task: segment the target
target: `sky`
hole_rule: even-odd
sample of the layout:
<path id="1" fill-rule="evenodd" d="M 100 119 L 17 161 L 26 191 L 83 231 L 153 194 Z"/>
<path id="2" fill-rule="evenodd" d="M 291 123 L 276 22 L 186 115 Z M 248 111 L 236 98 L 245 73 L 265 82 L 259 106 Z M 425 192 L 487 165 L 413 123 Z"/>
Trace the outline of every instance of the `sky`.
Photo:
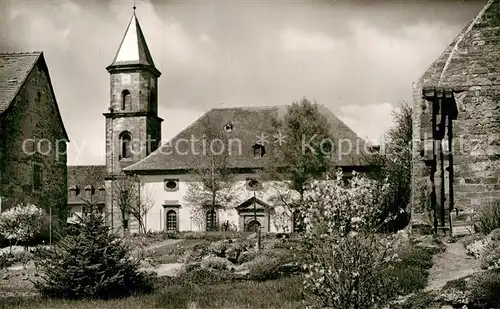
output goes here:
<path id="1" fill-rule="evenodd" d="M 304 97 L 325 105 L 361 137 L 378 143 L 392 123 L 392 111 L 402 101 L 412 101 L 412 85 L 481 9 L 487 1 L 431 0 L 427 1 L 337 0 L 253 0 L 199 1 L 136 0 L 136 13 L 157 68 L 162 72 L 159 82 L 159 116 L 163 118 L 162 138 L 171 138 L 211 108 L 242 106 L 277 105 L 289 104 Z M 19 52 L 44 51 L 57 100 L 70 141 L 68 148 L 68 165 L 105 164 L 104 115 L 110 102 L 109 73 L 104 69 L 112 62 L 133 12 L 133 0 L 0 0 L 0 52 Z"/>

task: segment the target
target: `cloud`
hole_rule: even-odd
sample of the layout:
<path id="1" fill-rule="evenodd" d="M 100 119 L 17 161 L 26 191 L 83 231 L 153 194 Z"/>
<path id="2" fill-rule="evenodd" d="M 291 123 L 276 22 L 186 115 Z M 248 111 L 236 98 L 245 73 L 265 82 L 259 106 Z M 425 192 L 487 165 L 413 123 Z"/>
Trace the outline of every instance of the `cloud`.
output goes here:
<path id="1" fill-rule="evenodd" d="M 238 1 L 145 1 L 137 1 L 137 14 L 156 66 L 162 73 L 159 82 L 159 116 L 163 118 L 163 138 L 173 136 L 193 121 L 203 112 L 224 102 L 224 106 L 267 105 L 288 104 L 305 96 L 327 106 L 362 136 L 378 137 L 391 122 L 389 105 L 412 98 L 412 84 L 475 14 L 474 5 L 421 3 L 408 5 L 390 1 L 371 4 L 323 1 L 286 2 Z M 0 52 L 43 50 L 46 57 L 59 106 L 71 141 L 69 164 L 104 164 L 104 118 L 102 114 L 109 106 L 109 74 L 105 69 L 112 61 L 132 14 L 131 4 L 118 0 L 104 1 L 90 0 L 82 1 L 60 0 L 56 1 L 0 0 Z M 440 9 L 422 17 L 414 11 L 433 11 L 434 5 Z M 86 146 L 81 154 L 75 149 L 85 141 Z"/>
<path id="2" fill-rule="evenodd" d="M 313 33 L 307 34 L 299 30 L 295 29 L 285 29 L 281 34 L 281 41 L 285 49 L 293 51 L 318 51 L 322 52 L 329 51 L 335 48 L 336 45 L 333 39 L 329 36 L 323 33 Z"/>
<path id="3" fill-rule="evenodd" d="M 381 141 L 384 135 L 393 123 L 393 119 L 392 112 L 394 107 L 389 102 L 384 102 L 386 103 L 362 105 L 350 105 L 342 106 L 338 115 L 340 119 L 361 137 L 376 144 L 380 144 Z"/>

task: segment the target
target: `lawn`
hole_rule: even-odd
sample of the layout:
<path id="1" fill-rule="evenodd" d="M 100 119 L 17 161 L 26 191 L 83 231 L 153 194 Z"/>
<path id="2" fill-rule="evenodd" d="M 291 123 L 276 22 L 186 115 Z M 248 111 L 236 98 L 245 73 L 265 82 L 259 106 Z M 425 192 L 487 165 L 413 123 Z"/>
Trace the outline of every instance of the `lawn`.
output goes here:
<path id="1" fill-rule="evenodd" d="M 116 309 L 135 308 L 139 309 L 152 308 L 187 309 L 231 309 L 235 308 L 260 309 L 298 309 L 304 307 L 301 296 L 301 279 L 296 277 L 259 282 L 246 281 L 208 285 L 186 284 L 168 285 L 153 294 L 108 301 L 69 301 L 49 300 L 36 297 L 30 298 L 6 298 L 0 299 L 0 308 L 17 308 L 40 309 L 44 308 L 65 309 L 73 308 L 80 309 Z"/>

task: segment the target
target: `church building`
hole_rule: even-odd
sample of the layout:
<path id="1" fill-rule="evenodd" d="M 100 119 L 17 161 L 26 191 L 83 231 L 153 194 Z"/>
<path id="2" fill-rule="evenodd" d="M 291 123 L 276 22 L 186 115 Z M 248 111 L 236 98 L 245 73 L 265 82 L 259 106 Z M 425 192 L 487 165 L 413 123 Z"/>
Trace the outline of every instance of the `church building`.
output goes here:
<path id="1" fill-rule="evenodd" d="M 147 231 L 201 231 L 221 229 L 252 230 L 259 228 L 264 232 L 278 232 L 289 231 L 293 228 L 291 215 L 275 198 L 277 192 L 285 187 L 283 183 L 261 182 L 259 171 L 271 160 L 278 159 L 272 155 L 279 146 L 279 129 L 275 124 L 287 113 L 287 106 L 214 108 L 180 132 L 170 141 L 161 145 L 161 126 L 163 119 L 158 116 L 158 79 L 161 74 L 155 65 L 136 15 L 135 10 L 111 65 L 106 68 L 110 75 L 110 101 L 108 109 L 104 114 L 106 121 L 106 165 L 83 171 L 84 167 L 74 167 L 73 174 L 94 172 L 97 179 L 81 177 L 68 184 L 73 201 L 76 195 L 87 192 L 101 203 L 104 194 L 106 216 L 110 225 L 116 230 L 125 229 L 131 232 L 138 232 L 142 228 Z M 234 153 L 224 160 L 224 166 L 232 174 L 231 194 L 226 204 L 215 207 L 205 207 L 210 202 L 202 198 L 198 200 L 193 188 L 199 183 L 198 189 L 204 191 L 204 185 L 194 170 L 210 170 L 210 156 L 201 150 L 207 147 L 202 140 L 211 134 L 232 142 Z M 129 213 L 124 213 L 120 207 L 120 194 L 116 190 L 117 184 L 125 179 L 133 178 L 137 186 L 131 189 L 141 195 L 141 201 L 148 201 L 140 223 Z M 364 146 L 364 141 L 324 106 L 318 108 L 331 124 L 333 134 L 337 138 L 351 141 L 353 145 Z M 343 156 L 341 160 L 332 157 L 336 165 L 347 171 L 363 170 L 362 155 L 354 151 Z M 73 205 L 74 212 L 82 212 L 84 205 Z M 217 168 L 212 165 L 212 171 Z"/>

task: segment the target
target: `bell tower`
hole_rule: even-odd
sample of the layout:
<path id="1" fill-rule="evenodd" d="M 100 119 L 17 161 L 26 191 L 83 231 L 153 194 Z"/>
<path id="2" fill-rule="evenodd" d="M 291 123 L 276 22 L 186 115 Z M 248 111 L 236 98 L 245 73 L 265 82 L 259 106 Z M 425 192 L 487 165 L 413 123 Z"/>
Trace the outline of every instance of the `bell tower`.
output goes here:
<path id="1" fill-rule="evenodd" d="M 158 148 L 161 138 L 161 125 L 162 119 L 158 117 L 158 79 L 161 73 L 155 66 L 135 12 L 135 5 L 134 11 L 113 61 L 111 65 L 106 68 L 110 75 L 110 101 L 108 112 L 104 113 L 106 120 L 106 164 L 108 175 L 121 175 L 124 168 L 143 159 L 152 152 Z"/>

